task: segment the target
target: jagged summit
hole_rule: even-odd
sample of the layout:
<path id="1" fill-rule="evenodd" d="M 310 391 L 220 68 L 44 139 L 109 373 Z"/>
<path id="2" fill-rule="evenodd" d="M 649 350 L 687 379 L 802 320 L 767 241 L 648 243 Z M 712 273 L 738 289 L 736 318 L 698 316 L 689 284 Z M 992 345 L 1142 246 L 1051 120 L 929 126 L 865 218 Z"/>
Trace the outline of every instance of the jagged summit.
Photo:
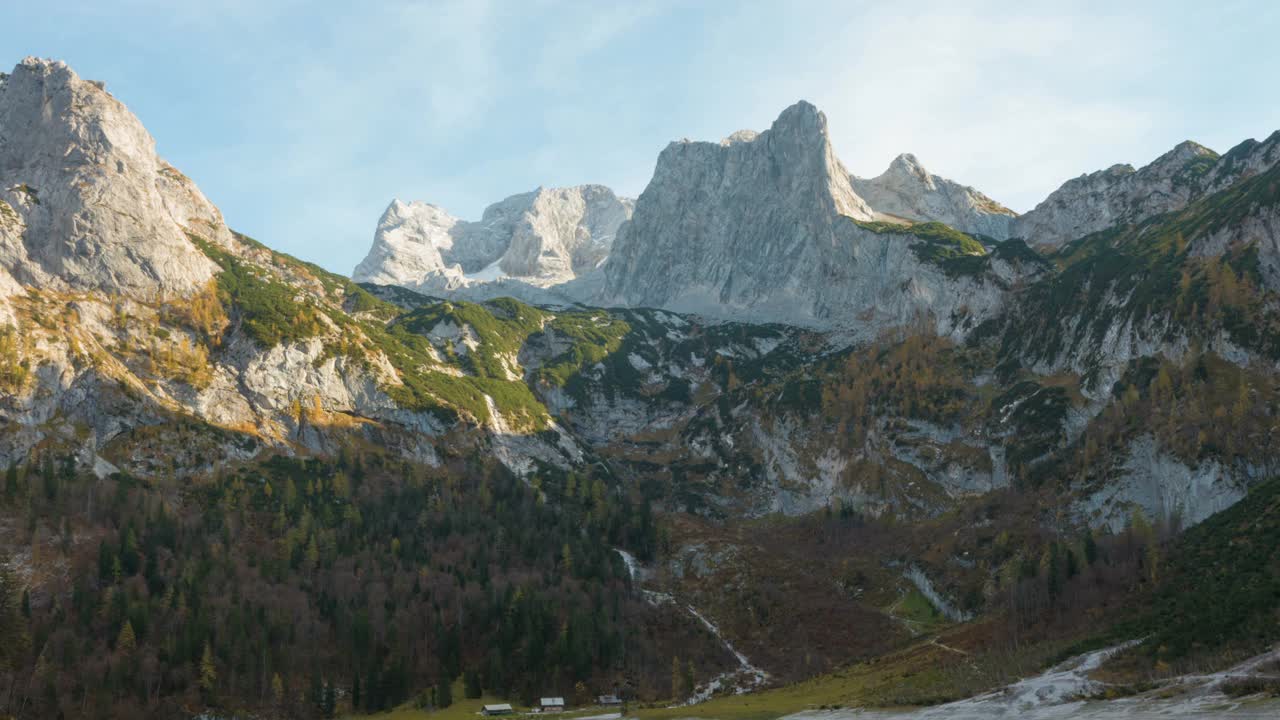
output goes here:
<path id="1" fill-rule="evenodd" d="M 63 62 L 29 57 L 17 65 L 0 88 L 0 268 L 20 284 L 132 294 L 186 294 L 211 279 L 215 266 L 186 238 L 189 231 L 221 243 L 230 238 L 219 214 L 192 182 L 157 156 L 154 141 L 136 117 L 100 83 L 83 80 Z"/>
<path id="2" fill-rule="evenodd" d="M 399 285 L 426 292 L 447 293 L 498 280 L 513 280 L 539 288 L 567 282 L 598 267 L 608 255 L 619 226 L 631 215 L 632 201 L 615 195 L 611 189 L 598 185 L 583 185 L 566 188 L 540 188 L 511 197 L 487 207 L 479 221 L 469 222 L 454 217 L 440 207 L 423 202 L 393 201 L 380 219 L 371 250 L 352 275 L 356 281 Z"/>
<path id="3" fill-rule="evenodd" d="M 738 132 L 730 142 L 671 142 L 659 157 L 652 181 L 638 199 L 632 220 L 622 226 L 607 265 L 599 303 L 664 308 L 713 317 L 843 328 L 868 335 L 924 312 L 941 318 L 940 330 L 948 333 L 955 319 L 970 312 L 981 316 L 999 304 L 998 293 L 988 292 L 982 279 L 951 279 L 916 254 L 912 236 L 861 225 L 896 214 L 876 206 L 836 157 L 829 138 L 826 117 L 811 104 L 802 101 L 785 109 L 769 129 L 755 136 Z M 903 190 L 918 194 L 926 183 L 947 182 L 926 175 Z M 895 204 L 891 208 L 912 219 L 938 219 L 938 212 L 911 214 Z M 880 183 L 868 180 L 868 190 L 880 192 Z M 956 312 L 962 297 L 968 301 L 964 312 Z"/>
<path id="4" fill-rule="evenodd" d="M 906 220 L 943 222 L 965 232 L 983 235 L 1001 240 L 1008 238 L 1015 213 L 973 188 L 930 173 L 913 153 L 903 153 L 896 157 L 882 175 L 868 179 L 851 177 L 853 189 L 877 212 Z"/>
<path id="5" fill-rule="evenodd" d="M 1069 180 L 1029 212 L 1018 218 L 1014 225 L 1014 234 L 1036 245 L 1056 246 L 1117 225 L 1137 223 L 1159 214 L 1181 209 L 1196 200 L 1270 168 L 1280 161 L 1280 133 L 1274 133 L 1266 142 L 1246 141 L 1222 156 L 1199 143 L 1184 141 L 1138 170 L 1127 164 L 1119 164 Z"/>
<path id="6" fill-rule="evenodd" d="M 652 180 L 632 208 L 597 186 L 516 195 L 492 206 L 479 223 L 466 223 L 431 205 L 394 203 L 380 221 L 373 248 L 354 273 L 355 280 L 399 285 L 431 294 L 472 298 L 511 294 L 534 300 L 653 306 L 696 311 L 714 317 L 751 316 L 804 324 L 876 326 L 853 318 L 879 300 L 894 308 L 886 313 L 893 318 L 934 300 L 890 301 L 879 295 L 881 289 L 902 286 L 892 277 L 880 279 L 857 290 L 818 275 L 853 258 L 831 256 L 860 252 L 846 236 L 849 221 L 940 221 L 965 231 L 1004 240 L 1014 214 L 978 191 L 929 173 L 913 155 L 901 155 L 881 177 L 863 181 L 850 174 L 833 151 L 826 115 L 804 100 L 785 108 L 764 132 L 741 130 L 716 143 L 683 139 L 669 143 L 659 156 Z M 578 194 L 614 209 L 594 215 L 557 209 L 576 203 Z M 894 236 L 874 241 L 890 243 L 893 257 L 911 256 L 910 242 Z M 849 273 L 859 276 L 871 266 L 865 263 Z M 547 222 L 552 218 L 569 218 L 568 225 Z M 531 294 L 530 287 L 555 294 Z"/>
<path id="7" fill-rule="evenodd" d="M 911 153 L 902 153 L 895 158 L 882 176 L 893 175 L 915 177 L 932 186 L 932 176 L 923 166 L 915 155 Z"/>
<path id="8" fill-rule="evenodd" d="M 721 145 L 730 145 L 741 142 L 750 142 L 756 139 L 759 133 L 753 130 L 748 129 L 745 129 L 734 132 L 721 141 Z"/>

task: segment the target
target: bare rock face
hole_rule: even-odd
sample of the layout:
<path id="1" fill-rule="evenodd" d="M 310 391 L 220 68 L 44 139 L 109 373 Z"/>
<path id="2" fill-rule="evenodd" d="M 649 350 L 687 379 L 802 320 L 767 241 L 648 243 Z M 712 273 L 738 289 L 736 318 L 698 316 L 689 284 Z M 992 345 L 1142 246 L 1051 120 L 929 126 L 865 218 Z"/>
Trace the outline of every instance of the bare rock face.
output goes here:
<path id="1" fill-rule="evenodd" d="M 654 177 L 638 200 L 632 221 L 623 226 L 605 268 L 606 282 L 598 302 L 627 306 L 656 307 L 715 318 L 845 329 L 864 337 L 922 316 L 933 316 L 941 333 L 962 331 L 966 318 L 987 315 L 1002 303 L 1003 290 L 980 273 L 958 276 L 924 260 L 915 250 L 916 238 L 906 232 L 878 231 L 858 223 L 884 218 L 850 185 L 850 176 L 832 152 L 825 116 L 805 101 L 786 109 L 769 130 L 759 134 L 739 133 L 720 143 L 674 142 L 660 155 Z"/>
<path id="2" fill-rule="evenodd" d="M 462 221 L 430 203 L 393 201 L 381 219 L 369 254 L 352 273 L 355 281 L 398 285 L 421 291 L 448 294 L 503 280 L 517 281 L 540 289 L 561 284 L 593 271 L 607 257 L 619 226 L 630 217 L 634 201 L 618 197 L 604 186 L 588 185 L 566 188 L 543 188 L 510 197 L 487 208 L 479 222 Z"/>
<path id="3" fill-rule="evenodd" d="M 874 212 L 854 191 L 828 140 L 826 117 L 809 103 L 801 102 L 785 110 L 768 130 L 759 134 L 740 132 L 719 143 L 682 141 L 672 143 L 660 154 L 653 179 L 638 200 L 632 221 L 623 228 L 606 267 L 606 301 L 624 305 L 677 308 L 718 314 L 715 307 L 745 309 L 764 299 L 782 300 L 788 294 L 797 296 L 789 306 L 815 290 L 797 270 L 816 266 L 824 248 L 834 247 L 842 215 L 861 220 L 873 220 Z"/>
<path id="4" fill-rule="evenodd" d="M 1117 225 L 1139 223 L 1156 215 L 1182 209 L 1192 202 L 1266 170 L 1280 162 L 1280 131 L 1263 141 L 1248 140 L 1222 156 L 1194 142 L 1184 142 L 1137 171 L 1130 165 L 1121 164 L 1067 181 L 1031 211 L 1017 218 L 1011 234 L 1037 246 L 1056 246 Z"/>
<path id="5" fill-rule="evenodd" d="M 402 285 L 410 287 L 433 275 L 448 275 L 450 270 L 441 253 L 441 249 L 450 249 L 453 242 L 451 232 L 459 221 L 439 207 L 422 202 L 404 203 L 397 199 L 392 202 L 379 220 L 374 243 L 369 253 L 353 272 L 353 280 L 385 285 Z M 460 269 L 452 274 L 461 276 Z"/>
<path id="6" fill-rule="evenodd" d="M 913 154 L 900 154 L 884 173 L 877 177 L 868 179 L 850 177 L 852 187 L 875 211 L 914 221 L 932 221 L 941 222 L 967 233 L 980 234 L 999 240 L 1008 239 L 1016 214 L 975 189 L 928 172 Z"/>
<path id="7" fill-rule="evenodd" d="M 998 240 L 1006 239 L 1015 214 L 972 188 L 930 174 L 910 155 L 902 155 L 882 176 L 865 181 L 851 176 L 836 156 L 829 139 L 825 115 L 804 101 L 784 110 L 767 132 L 739 131 L 720 142 L 673 142 L 660 154 L 651 184 L 634 204 L 599 186 L 539 190 L 490 205 L 480 222 L 463 222 L 435 206 L 394 201 L 381 219 L 371 251 L 352 276 L 356 281 L 401 286 L 432 295 L 476 301 L 503 295 L 541 304 L 571 303 L 658 307 L 723 319 L 788 322 L 869 332 L 928 313 L 940 319 L 939 327 L 949 332 L 963 323 L 948 319 L 959 307 L 980 315 L 998 306 L 1003 292 L 978 277 L 957 278 L 918 257 L 910 233 L 876 232 L 856 222 L 888 220 L 893 225 L 932 220 Z"/>
<path id="8" fill-rule="evenodd" d="M 186 238 L 189 231 L 223 244 L 230 238 L 219 213 L 187 178 L 157 157 L 154 141 L 137 119 L 99 83 L 81 80 L 65 63 L 28 58 L 0 81 L 0 199 L 11 212 L 0 206 L 0 223 L 9 229 L 0 232 L 0 267 L 24 285 L 147 296 L 185 295 L 209 281 L 217 267 Z"/>

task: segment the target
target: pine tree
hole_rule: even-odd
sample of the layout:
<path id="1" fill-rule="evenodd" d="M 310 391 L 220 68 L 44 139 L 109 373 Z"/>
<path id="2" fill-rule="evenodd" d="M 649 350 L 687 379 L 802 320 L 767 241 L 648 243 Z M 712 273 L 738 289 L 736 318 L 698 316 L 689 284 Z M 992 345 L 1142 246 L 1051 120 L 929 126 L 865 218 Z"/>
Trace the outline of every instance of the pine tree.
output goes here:
<path id="1" fill-rule="evenodd" d="M 1098 557 L 1098 547 L 1094 538 L 1091 530 L 1086 530 L 1084 542 L 1084 555 L 1087 566 L 1092 566 L 1096 561 Z"/>
<path id="2" fill-rule="evenodd" d="M 1061 570 L 1061 560 L 1059 546 L 1055 541 L 1049 544 L 1046 557 L 1042 560 L 1045 570 L 1048 594 L 1051 602 L 1056 601 L 1062 589 Z"/>
<path id="3" fill-rule="evenodd" d="M 59 488 L 52 458 L 46 455 L 41 467 L 41 474 L 44 493 L 47 500 L 52 501 L 57 500 Z"/>
<path id="4" fill-rule="evenodd" d="M 312 534 L 309 541 L 305 554 L 305 558 L 308 570 L 311 570 L 317 567 L 320 556 L 318 545 L 314 534 Z"/>
<path id="5" fill-rule="evenodd" d="M 15 499 L 18 493 L 19 488 L 18 481 L 18 470 L 16 462 L 10 464 L 6 473 L 5 484 L 5 494 L 7 499 L 11 501 Z"/>
<path id="6" fill-rule="evenodd" d="M 207 695 L 211 695 L 215 688 L 218 676 L 210 643 L 206 640 L 200 664 L 199 679 L 200 689 Z"/>
<path id="7" fill-rule="evenodd" d="M 450 681 L 442 675 L 436 687 L 436 703 L 437 709 L 443 709 L 452 705 L 452 694 Z"/>
<path id="8" fill-rule="evenodd" d="M 0 670 L 13 667 L 25 658 L 27 650 L 27 637 L 25 625 L 16 607 L 18 582 L 17 578 L 10 568 L 9 557 L 0 550 Z"/>
<path id="9" fill-rule="evenodd" d="M 482 689 L 480 675 L 478 671 L 474 670 L 467 670 L 464 674 L 464 683 L 465 697 L 469 699 L 479 699 L 482 695 Z"/>
<path id="10" fill-rule="evenodd" d="M 134 629 L 130 621 L 126 620 L 119 633 L 116 640 L 116 650 L 127 655 L 132 653 L 136 648 L 136 637 Z"/>

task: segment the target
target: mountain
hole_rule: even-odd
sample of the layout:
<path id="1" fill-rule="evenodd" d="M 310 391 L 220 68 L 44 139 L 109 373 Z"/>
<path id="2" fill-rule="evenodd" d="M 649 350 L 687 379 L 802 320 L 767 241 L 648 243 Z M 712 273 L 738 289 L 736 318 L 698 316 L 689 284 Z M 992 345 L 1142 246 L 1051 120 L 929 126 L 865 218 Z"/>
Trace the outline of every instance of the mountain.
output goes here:
<path id="1" fill-rule="evenodd" d="M 756 319 L 849 330 L 864 338 L 920 314 L 936 316 L 947 331 L 984 319 L 999 303 L 997 286 L 1018 281 L 1022 268 L 995 259 L 962 280 L 929 260 L 987 253 L 981 241 L 961 234 L 969 231 L 996 241 L 1007 239 L 1013 213 L 973 189 L 925 172 L 910 154 L 899 157 L 885 174 L 867 181 L 851 176 L 836 156 L 827 133 L 826 117 L 803 101 L 785 110 L 767 132 L 740 131 L 719 143 L 680 141 L 661 152 L 652 181 L 634 206 L 595 186 L 517 196 L 490 207 L 481 223 L 460 223 L 431 205 L 393 203 L 380 221 L 372 250 L 353 275 L 357 281 L 397 285 L 437 296 L 476 300 L 509 295 L 533 302 L 658 307 L 720 319 Z M 538 216 L 582 218 L 577 227 L 554 232 L 521 230 L 509 241 L 513 218 L 524 212 L 521 228 L 545 228 Z M 562 207 L 582 191 L 606 204 L 595 215 Z M 569 261 L 574 244 L 566 238 L 573 235 L 608 239 L 589 243 L 586 262 Z M 963 232 L 944 237 L 928 228 L 907 229 L 912 223 L 942 222 Z M 526 237 L 545 250 L 536 264 L 512 256 L 534 257 L 523 241 Z M 908 287 L 893 280 L 901 275 L 915 278 Z M 967 297 L 963 313 L 954 298 Z"/>
<path id="2" fill-rule="evenodd" d="M 0 319 L 5 369 L 0 414 L 11 427 L 0 441 L 0 463 L 16 462 L 39 445 L 75 437 L 76 452 L 105 475 L 119 468 L 146 475 L 155 472 L 135 430 L 149 426 L 163 436 L 178 417 L 193 420 L 204 437 L 183 447 L 196 458 L 205 442 L 213 454 L 188 470 L 197 473 L 217 456 L 248 457 L 267 448 L 328 452 L 357 437 L 427 463 L 439 462 L 434 438 L 457 424 L 499 437 L 496 428 L 549 426 L 545 410 L 532 410 L 528 389 L 501 367 L 469 376 L 457 366 L 468 347 L 489 351 L 482 339 L 458 339 L 459 324 L 446 313 L 417 336 L 395 322 L 403 313 L 344 279 L 271 250 L 231 230 L 192 182 L 157 156 L 154 141 L 135 117 L 100 84 L 81 79 L 63 63 L 28 58 L 0 86 L 0 269 Z M 528 455 L 561 462 L 571 447 L 516 439 Z M 592 263 L 590 237 L 565 230 L 577 257 Z M 533 247 L 528 231 L 516 230 L 512 247 Z M 594 190 L 571 192 L 580 214 Z M 546 208 L 531 195 L 513 203 Z M 558 215 L 533 218 L 553 227 Z M 500 389 L 509 382 L 519 386 L 515 394 Z"/>
<path id="3" fill-rule="evenodd" d="M 634 201 L 618 197 L 604 186 L 586 185 L 570 188 L 540 189 L 505 199 L 486 208 L 479 222 L 460 221 L 434 205 L 393 201 L 381 218 L 370 253 L 357 267 L 352 277 L 358 282 L 397 285 L 435 295 L 466 295 L 469 289 L 491 282 L 513 287 L 517 282 L 538 288 L 559 285 L 595 270 L 608 255 L 619 227 L 631 216 Z"/>
<path id="4" fill-rule="evenodd" d="M 768 131 L 758 134 L 740 133 L 720 143 L 682 142 L 670 144 L 659 157 L 654 177 L 637 201 L 634 217 L 621 228 L 604 271 L 606 278 L 599 301 L 609 305 L 660 307 L 715 318 L 749 319 L 848 330 L 865 339 L 923 316 L 942 333 L 958 333 L 997 312 L 1003 301 L 1003 288 L 1019 280 L 1026 269 L 1003 253 L 991 254 L 979 240 L 939 224 L 888 221 L 857 193 L 831 147 L 825 115 L 803 101 L 785 110 Z"/>
<path id="5" fill-rule="evenodd" d="M 64 63 L 26 59 L 0 81 L 0 228 L 2 281 L 12 293 L 16 283 L 70 291 L 108 291 L 140 296 L 189 295 L 213 278 L 217 266 L 194 248 L 184 229 L 197 228 L 215 242 L 226 243 L 230 236 L 219 214 L 190 181 L 156 155 L 154 141 L 134 116 L 98 84 L 80 80 Z"/>
<path id="6" fill-rule="evenodd" d="M 1222 156 L 1192 141 L 1183 142 L 1138 171 L 1128 164 L 1120 164 L 1070 180 L 1013 223 L 1012 234 L 1034 245 L 1056 246 L 1117 225 L 1137 224 L 1157 215 L 1183 209 L 1192 202 L 1263 172 L 1280 162 L 1280 131 L 1263 142 L 1248 139 Z"/>
<path id="7" fill-rule="evenodd" d="M 541 695 L 622 693 L 645 704 L 779 702 L 779 707 L 930 704 L 983 693 L 1094 642 L 1130 642 L 1163 625 L 1154 614 L 1124 612 L 1155 598 L 1169 645 L 1088 661 L 1144 681 L 1176 672 L 1166 661 L 1202 670 L 1258 650 L 1257 636 L 1223 630 L 1221 616 L 1260 626 L 1277 611 L 1272 595 L 1215 590 L 1234 576 L 1256 585 L 1275 553 L 1247 550 L 1275 536 L 1275 419 L 1280 400 L 1280 173 L 1273 140 L 1245 143 L 1219 158 L 1190 145 L 1063 208 L 1085 216 L 1146 184 L 1184 192 L 1176 202 L 1151 195 L 1134 214 L 1062 242 L 1017 239 L 1020 219 L 905 156 L 874 180 L 853 178 L 834 156 L 821 112 L 803 102 L 785 110 L 768 131 L 668 146 L 635 206 L 600 187 L 543 189 L 495 204 L 474 224 L 422 203 L 391 204 L 357 284 L 234 232 L 194 184 L 155 156 L 155 142 L 121 103 L 59 62 L 25 59 L 0 85 L 0 600 L 0 712 L 23 716 L 187 716 L 201 712 L 307 717 L 448 704 L 456 679 L 469 694 L 533 703 Z M 1179 554 L 1212 559 L 1214 583 L 1187 583 L 1205 573 Z M 739 708 L 751 718 L 774 714 L 765 704 Z M 1175 178 L 1203 165 L 1191 190 Z M 783 684 L 772 696 L 731 696 Z M 652 716 L 692 711 L 638 708 Z"/>
<path id="8" fill-rule="evenodd" d="M 869 179 L 850 177 L 852 188 L 878 212 L 917 222 L 941 222 L 964 232 L 1000 240 L 1009 239 L 1016 214 L 975 189 L 928 172 L 912 153 L 898 155 L 882 175 Z"/>

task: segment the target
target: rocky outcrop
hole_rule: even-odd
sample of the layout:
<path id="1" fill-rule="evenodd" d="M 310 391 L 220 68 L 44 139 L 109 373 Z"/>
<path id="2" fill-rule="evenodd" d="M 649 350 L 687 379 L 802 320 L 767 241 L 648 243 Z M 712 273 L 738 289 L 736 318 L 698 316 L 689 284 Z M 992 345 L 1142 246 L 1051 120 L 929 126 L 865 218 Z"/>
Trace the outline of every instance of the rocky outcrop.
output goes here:
<path id="1" fill-rule="evenodd" d="M 1035 246 L 1056 246 L 1117 225 L 1136 224 L 1160 214 L 1180 210 L 1196 200 L 1266 171 L 1280 162 L 1280 131 L 1263 141 L 1248 140 L 1221 156 L 1209 149 L 1190 141 L 1184 142 L 1140 169 L 1121 164 L 1067 181 L 1032 210 L 1014 220 L 1012 234 Z"/>
<path id="2" fill-rule="evenodd" d="M 134 116 L 100 84 L 80 79 L 65 63 L 27 58 L 0 82 L 0 203 L 0 222 L 10 229 L 0 232 L 0 267 L 23 285 L 150 296 L 188 294 L 211 279 L 217 267 L 193 247 L 186 234 L 192 231 L 216 242 L 229 242 L 229 235 L 218 212 L 185 177 L 157 156 L 153 139 Z"/>
<path id="3" fill-rule="evenodd" d="M 662 476 L 688 491 L 683 509 L 726 517 L 777 512 L 801 514 L 837 504 L 869 515 L 933 516 L 966 497 L 1009 486 L 1015 474 L 1065 448 L 1106 404 L 1124 366 L 1135 358 L 1183 353 L 1191 335 L 1170 333 L 1166 315 L 1085 315 L 1091 296 L 1102 309 L 1122 308 L 1132 293 L 1106 266 L 1093 276 L 1055 268 L 1017 241 L 983 243 L 936 222 L 998 239 L 1024 222 L 976 191 L 930 174 L 908 155 L 870 181 L 851 177 L 833 154 L 823 115 L 805 102 L 787 109 L 765 133 L 742 131 L 719 143 L 675 142 L 661 154 L 653 180 L 635 205 L 598 186 L 536 190 L 492 205 L 479 222 L 464 222 L 426 203 L 391 203 L 356 280 L 471 296 L 531 293 L 658 309 L 602 311 L 550 331 L 567 313 L 497 304 L 417 325 L 438 305 L 415 294 L 402 314 L 365 296 L 346 281 L 232 235 L 193 184 L 156 157 L 151 138 L 121 104 L 59 63 L 28 60 L 0 83 L 0 411 L 0 465 L 58 437 L 81 445 L 94 465 L 139 472 L 138 445 L 116 440 L 141 427 L 188 423 L 210 431 L 212 449 L 159 447 L 155 459 L 179 451 L 218 459 L 272 447 L 331 453 L 352 437 L 423 462 L 484 451 L 521 473 L 541 465 L 580 466 L 602 456 L 637 484 Z M 1014 358 L 1028 374 L 1096 374 L 1088 401 L 1060 411 L 1034 381 L 1000 405 L 999 422 L 927 421 L 887 404 L 866 417 L 860 442 L 840 446 L 840 433 L 823 414 L 822 367 L 852 343 L 893 343 L 908 332 L 988 339 L 1003 328 L 995 365 Z M 1120 169 L 1076 181 L 1078 204 L 1060 194 L 1038 220 L 1048 229 L 1124 222 L 1227 186 L 1230 191 L 1189 207 L 1188 252 L 1205 257 L 1256 246 L 1259 272 L 1273 288 L 1280 283 L 1274 168 L 1280 135 L 1217 157 L 1197 146 L 1185 145 L 1140 171 Z M 1138 443 L 1109 495 L 1088 498 L 1083 520 L 1111 524 L 1114 507 L 1134 505 L 1195 519 L 1234 500 L 1247 482 L 1234 466 L 1177 466 L 1166 453 Z M 1009 459 L 1034 429 L 1045 439 L 1038 454 Z M 985 371 L 963 381 L 1006 392 L 1001 374 Z M 1207 347 L 1239 365 L 1228 340 Z M 1018 307 L 1025 325 L 1013 327 L 1008 307 Z M 708 324 L 664 309 L 707 315 Z"/>
<path id="4" fill-rule="evenodd" d="M 444 359 L 394 367 L 386 347 L 365 334 L 344 306 L 353 291 L 347 282 L 230 233 L 217 210 L 185 176 L 156 156 L 154 141 L 134 115 L 98 83 L 82 80 L 63 63 L 29 58 L 0 80 L 0 423 L 8 429 L 0 440 L 0 465 L 21 458 L 42 442 L 66 442 L 133 472 L 147 473 L 128 438 L 143 427 L 189 426 L 249 453 L 263 447 L 329 452 L 354 436 L 422 462 L 435 463 L 438 437 L 455 426 L 485 441 L 481 420 L 453 421 L 395 395 L 407 372 L 459 372 Z M 597 206 L 608 203 L 585 190 L 563 203 L 587 217 L 585 235 L 568 237 L 569 264 L 597 262 L 591 241 L 608 239 Z M 555 201 L 530 197 L 533 223 L 560 230 Z M 276 334 L 246 331 L 248 326 L 276 328 Z M 221 444 L 213 457 L 230 457 Z M 402 222 L 426 221 L 407 213 Z"/>
<path id="5" fill-rule="evenodd" d="M 608 255 L 619 226 L 630 217 L 633 203 L 602 186 L 588 185 L 566 188 L 544 188 L 511 197 L 487 207 L 480 222 L 461 221 L 436 206 L 425 203 L 393 201 L 380 220 L 371 251 L 352 273 L 355 281 L 397 285 L 434 294 L 454 294 L 479 285 L 510 280 L 541 288 L 559 285 L 595 269 Z"/>
<path id="6" fill-rule="evenodd" d="M 710 317 L 847 329 L 864 338 L 922 316 L 931 317 L 944 334 L 963 329 L 965 318 L 985 316 L 1000 305 L 1004 291 L 980 272 L 958 276 L 921 257 L 912 233 L 861 223 L 882 218 L 850 185 L 850 176 L 836 158 L 829 141 L 825 116 L 805 101 L 785 110 L 768 131 L 759 134 L 739 133 L 720 143 L 682 141 L 669 145 L 660 156 L 653 179 L 637 201 L 634 217 L 621 230 L 605 269 L 606 283 L 599 300 L 605 304 L 658 307 Z"/>
<path id="7" fill-rule="evenodd" d="M 1172 524 L 1193 525 L 1234 504 L 1244 496 L 1251 481 L 1261 474 L 1259 468 L 1232 468 L 1212 459 L 1193 465 L 1188 465 L 1161 448 L 1152 436 L 1144 435 L 1128 443 L 1128 455 L 1117 476 L 1108 479 L 1108 483 L 1077 501 L 1074 510 L 1082 522 L 1107 528 L 1114 532 L 1122 530 L 1130 521 L 1135 511 L 1139 511 L 1149 520 Z"/>
<path id="8" fill-rule="evenodd" d="M 944 223 L 964 232 L 982 235 L 998 240 L 1008 239 L 1016 214 L 975 189 L 928 172 L 912 154 L 902 154 L 897 157 L 882 175 L 868 179 L 851 177 L 852 188 L 877 212 L 914 221 L 934 221 Z"/>

